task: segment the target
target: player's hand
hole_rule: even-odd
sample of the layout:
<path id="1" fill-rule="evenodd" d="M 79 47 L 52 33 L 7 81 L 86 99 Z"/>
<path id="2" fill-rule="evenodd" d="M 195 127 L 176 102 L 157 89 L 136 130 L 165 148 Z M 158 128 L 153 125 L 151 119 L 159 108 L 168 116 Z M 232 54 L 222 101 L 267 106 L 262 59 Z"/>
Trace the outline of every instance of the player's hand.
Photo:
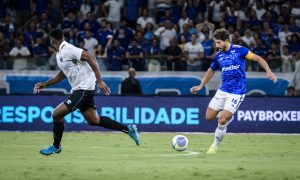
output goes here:
<path id="1" fill-rule="evenodd" d="M 195 86 L 191 88 L 190 87 L 190 92 L 194 94 L 196 94 L 200 89 L 201 91 L 201 87 L 199 86 Z"/>
<path id="2" fill-rule="evenodd" d="M 99 81 L 97 85 L 100 90 L 101 91 L 106 95 L 110 95 L 110 88 L 102 81 L 100 81 L 100 83 Z"/>
<path id="3" fill-rule="evenodd" d="M 274 73 L 270 72 L 271 73 L 267 73 L 268 78 L 274 82 L 272 83 L 276 83 L 277 82 L 277 78 Z"/>
<path id="4" fill-rule="evenodd" d="M 35 84 L 34 89 L 34 93 L 39 93 L 41 89 L 42 89 L 46 87 L 46 83 L 42 82 L 39 82 Z"/>

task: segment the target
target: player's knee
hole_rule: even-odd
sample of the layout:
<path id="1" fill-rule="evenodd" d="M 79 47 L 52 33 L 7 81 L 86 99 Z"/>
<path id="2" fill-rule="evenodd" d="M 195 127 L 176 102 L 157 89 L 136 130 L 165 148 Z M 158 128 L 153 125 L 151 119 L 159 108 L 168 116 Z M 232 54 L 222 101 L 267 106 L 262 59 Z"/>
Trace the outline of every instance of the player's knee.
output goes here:
<path id="1" fill-rule="evenodd" d="M 211 120 L 215 119 L 215 117 L 210 115 L 206 114 L 206 117 L 205 117 L 207 121 L 213 121 Z"/>
<path id="2" fill-rule="evenodd" d="M 228 121 L 228 119 L 224 117 L 220 117 L 218 123 L 221 125 L 226 125 Z"/>
<path id="3" fill-rule="evenodd" d="M 53 122 L 57 122 L 62 120 L 62 118 L 58 112 L 57 111 L 53 111 L 52 115 L 53 121 Z"/>
<path id="4" fill-rule="evenodd" d="M 91 120 L 93 121 L 87 121 L 90 126 L 98 126 L 100 124 L 95 120 L 96 121 Z"/>

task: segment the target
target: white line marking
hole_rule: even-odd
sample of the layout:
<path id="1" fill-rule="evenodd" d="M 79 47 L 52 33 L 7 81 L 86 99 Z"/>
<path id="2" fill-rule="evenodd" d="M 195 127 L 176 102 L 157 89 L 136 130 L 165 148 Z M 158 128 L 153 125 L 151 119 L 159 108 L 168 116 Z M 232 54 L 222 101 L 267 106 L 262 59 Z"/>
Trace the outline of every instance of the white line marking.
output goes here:
<path id="1" fill-rule="evenodd" d="M 200 152 L 190 151 L 183 151 L 185 152 L 181 152 L 177 154 L 171 154 L 159 155 L 162 156 L 166 157 L 175 156 L 189 156 L 196 155 L 200 154 Z M 184 153 L 186 154 L 181 154 Z"/>

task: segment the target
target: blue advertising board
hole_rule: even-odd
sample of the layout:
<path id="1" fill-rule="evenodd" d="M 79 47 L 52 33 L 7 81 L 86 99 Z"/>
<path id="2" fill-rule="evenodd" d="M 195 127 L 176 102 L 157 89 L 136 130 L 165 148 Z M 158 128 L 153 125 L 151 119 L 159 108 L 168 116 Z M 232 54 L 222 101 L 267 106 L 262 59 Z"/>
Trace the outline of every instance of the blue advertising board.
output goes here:
<path id="1" fill-rule="evenodd" d="M 199 77 L 184 75 L 186 76 L 175 75 L 171 76 L 154 77 L 150 76 L 140 77 L 137 78 L 141 83 L 142 90 L 144 95 L 153 95 L 157 94 L 157 92 L 165 90 L 168 91 L 174 91 L 181 95 L 190 95 L 189 89 L 193 86 L 197 85 L 201 83 L 201 78 Z M 247 78 L 246 80 L 247 92 L 259 92 L 264 95 L 281 96 L 285 95 L 286 88 L 287 88 L 289 83 L 287 80 L 279 78 L 276 84 L 264 77 L 262 78 Z M 41 76 L 15 75 L 6 75 L 6 82 L 8 86 L 8 94 L 32 94 L 35 83 L 45 81 L 51 78 L 51 76 Z M 102 77 L 111 90 L 111 93 L 115 95 L 120 94 L 120 89 L 122 80 L 126 77 L 124 77 L 117 75 L 113 77 Z M 71 88 L 67 80 L 63 80 L 63 81 L 52 86 L 46 88 L 43 90 L 53 90 L 51 89 L 59 90 L 63 92 L 70 92 Z M 206 85 L 202 90 L 198 92 L 198 95 L 208 95 L 208 89 Z"/>
<path id="2" fill-rule="evenodd" d="M 94 96 L 98 114 L 109 117 L 125 124 L 137 124 L 140 131 L 145 132 L 214 132 L 218 121 L 208 122 L 205 119 L 205 112 L 208 104 L 211 98 L 194 96 L 184 97 L 165 97 L 153 96 L 143 97 L 109 96 Z M 272 97 L 247 97 L 235 115 L 235 120 L 228 126 L 228 132 L 247 133 L 300 133 L 300 98 Z M 66 98 L 65 96 L 44 96 L 40 95 L 32 96 L 16 96 L 10 95 L 8 96 L 2 96 L 0 102 L 0 130 L 11 131 L 52 131 L 52 119 L 51 114 L 54 108 Z M 79 111 L 75 111 L 65 118 L 65 131 L 101 131 L 105 129 L 91 126 L 87 124 Z"/>

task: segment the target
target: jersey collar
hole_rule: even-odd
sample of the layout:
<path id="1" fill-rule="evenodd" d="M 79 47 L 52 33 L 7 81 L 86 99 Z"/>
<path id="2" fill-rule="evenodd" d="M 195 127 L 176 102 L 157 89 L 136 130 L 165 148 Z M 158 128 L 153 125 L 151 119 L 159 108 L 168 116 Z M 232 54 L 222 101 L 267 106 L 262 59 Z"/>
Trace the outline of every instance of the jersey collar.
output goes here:
<path id="1" fill-rule="evenodd" d="M 58 51 L 59 52 L 63 47 L 66 43 L 66 41 L 63 41 L 60 45 Z"/>

